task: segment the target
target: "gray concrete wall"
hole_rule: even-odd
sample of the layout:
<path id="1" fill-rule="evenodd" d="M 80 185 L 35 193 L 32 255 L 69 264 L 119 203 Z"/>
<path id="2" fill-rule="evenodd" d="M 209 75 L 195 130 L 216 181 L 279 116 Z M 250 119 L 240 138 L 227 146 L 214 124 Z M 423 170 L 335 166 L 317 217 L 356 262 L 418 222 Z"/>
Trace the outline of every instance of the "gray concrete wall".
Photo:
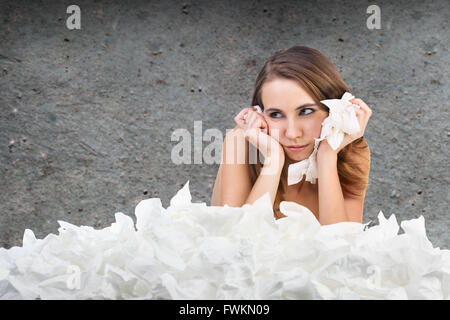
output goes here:
<path id="1" fill-rule="evenodd" d="M 448 249 L 450 245 L 449 226 L 449 109 L 450 73 L 449 36 L 450 6 L 448 1 L 242 1 L 74 1 L 1 1 L 0 8 L 0 212 L 0 246 L 8 248 L 22 243 L 23 232 L 28 227 L 41 239 L 49 233 L 57 233 L 57 220 L 100 228 L 108 226 L 114 221 L 114 213 L 119 211 L 134 217 L 134 207 L 142 198 L 159 197 L 166 208 L 172 196 L 189 180 L 193 202 L 209 202 L 218 166 L 205 164 L 176 165 L 170 161 L 172 147 L 171 134 L 176 128 L 187 128 L 193 135 L 194 121 L 202 120 L 202 129 L 217 128 L 224 133 L 234 126 L 233 117 L 243 108 L 249 106 L 255 78 L 266 59 L 277 50 L 295 45 L 305 45 L 318 49 L 331 59 L 355 96 L 364 100 L 374 110 L 365 134 L 372 152 L 370 183 L 366 196 L 364 222 L 374 220 L 381 209 L 387 217 L 394 213 L 399 221 L 424 216 L 429 239 L 436 246 Z M 366 27 L 367 7 L 376 3 L 381 9 L 381 30 L 370 30 Z M 81 7 L 81 30 L 68 30 L 66 9 L 72 3 Z"/>

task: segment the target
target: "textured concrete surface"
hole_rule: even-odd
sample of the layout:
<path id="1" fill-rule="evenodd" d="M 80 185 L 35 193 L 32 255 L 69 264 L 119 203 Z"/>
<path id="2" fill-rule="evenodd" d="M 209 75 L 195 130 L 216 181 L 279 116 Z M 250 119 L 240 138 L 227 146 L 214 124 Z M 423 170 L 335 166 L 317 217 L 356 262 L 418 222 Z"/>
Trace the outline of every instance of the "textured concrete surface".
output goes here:
<path id="1" fill-rule="evenodd" d="M 134 207 L 141 199 L 159 197 L 166 208 L 172 196 L 189 180 L 193 201 L 209 203 L 218 165 L 198 164 L 176 165 L 170 161 L 172 147 L 171 134 L 176 128 L 186 128 L 193 135 L 194 121 L 202 120 L 202 130 L 216 128 L 224 132 L 233 127 L 235 114 L 249 105 L 255 78 L 266 59 L 277 50 L 295 45 L 305 45 L 318 49 L 331 59 L 355 96 L 364 100 L 374 111 L 365 133 L 372 152 L 371 176 L 365 204 L 364 223 L 375 219 L 381 209 L 387 217 L 394 213 L 399 221 L 424 216 L 428 236 L 433 245 L 448 249 L 450 245 L 449 226 L 449 114 L 450 70 L 449 37 L 450 5 L 448 0 L 428 1 L 224 1 L 80 1 L 0 1 L 0 175 L 0 248 L 21 245 L 24 230 L 29 227 L 41 238 L 58 230 L 57 220 L 102 228 L 110 225 L 119 211 L 134 217 Z M 78 4 L 81 9 L 81 30 L 68 30 L 65 23 L 68 4 Z M 375 3 L 381 8 L 381 30 L 370 30 L 366 27 L 367 7 Z"/>

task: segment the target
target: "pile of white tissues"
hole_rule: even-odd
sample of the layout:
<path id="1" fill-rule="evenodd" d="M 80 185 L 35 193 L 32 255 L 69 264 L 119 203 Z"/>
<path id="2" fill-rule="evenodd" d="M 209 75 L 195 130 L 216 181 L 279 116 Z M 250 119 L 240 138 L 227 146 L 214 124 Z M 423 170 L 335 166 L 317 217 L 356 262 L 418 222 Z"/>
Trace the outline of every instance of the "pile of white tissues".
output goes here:
<path id="1" fill-rule="evenodd" d="M 386 220 L 381 210 L 378 215 L 379 224 L 371 226 L 354 222 L 344 222 L 322 226 L 309 209 L 294 202 L 282 201 L 279 210 L 288 217 L 275 220 L 269 194 L 265 194 L 252 205 L 247 204 L 242 207 L 208 206 L 204 203 L 192 203 L 188 182 L 171 198 L 169 208 L 163 208 L 160 198 L 143 199 L 135 208 L 136 225 L 132 218 L 120 212 L 115 214 L 115 223 L 101 230 L 60 221 L 59 235 L 49 234 L 43 239 L 37 239 L 31 230 L 25 229 L 22 247 L 0 248 L 0 299 L 286 299 L 450 299 L 450 250 L 435 248 L 427 238 L 424 217 L 401 222 L 402 234 L 394 214 Z"/>

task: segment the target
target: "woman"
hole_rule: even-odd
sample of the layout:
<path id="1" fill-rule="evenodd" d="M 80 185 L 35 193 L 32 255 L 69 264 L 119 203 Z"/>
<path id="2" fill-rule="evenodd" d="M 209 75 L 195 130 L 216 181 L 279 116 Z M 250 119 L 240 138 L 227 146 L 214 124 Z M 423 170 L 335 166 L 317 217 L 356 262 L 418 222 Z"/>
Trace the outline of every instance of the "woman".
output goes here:
<path id="1" fill-rule="evenodd" d="M 227 134 L 223 144 L 222 160 L 214 186 L 211 202 L 213 206 L 240 206 L 252 203 L 269 191 L 276 219 L 284 217 L 279 208 L 280 201 L 292 201 L 308 208 L 322 225 L 350 221 L 362 223 L 364 201 L 370 170 L 370 151 L 363 134 L 372 110 L 360 99 L 354 98 L 351 102 L 362 107 L 355 110 L 361 129 L 359 133 L 352 135 L 345 134 L 344 140 L 338 150 L 333 150 L 324 139 L 320 142 L 317 153 L 317 168 L 318 178 L 314 185 L 304 179 L 295 185 L 287 185 L 287 173 L 290 164 L 306 159 L 312 154 L 314 147 L 314 138 L 320 138 L 322 122 L 328 115 L 328 107 L 319 101 L 327 99 L 340 99 L 344 93 L 350 91 L 328 58 L 317 50 L 302 46 L 296 46 L 277 52 L 269 58 L 257 77 L 252 100 L 252 106 L 259 105 L 263 111 L 261 115 L 253 108 L 245 108 L 235 118 L 237 126 Z M 249 149 L 252 145 L 264 156 L 264 164 L 249 161 Z M 238 161 L 244 151 L 245 161 Z M 289 148 L 295 146 L 302 148 Z"/>

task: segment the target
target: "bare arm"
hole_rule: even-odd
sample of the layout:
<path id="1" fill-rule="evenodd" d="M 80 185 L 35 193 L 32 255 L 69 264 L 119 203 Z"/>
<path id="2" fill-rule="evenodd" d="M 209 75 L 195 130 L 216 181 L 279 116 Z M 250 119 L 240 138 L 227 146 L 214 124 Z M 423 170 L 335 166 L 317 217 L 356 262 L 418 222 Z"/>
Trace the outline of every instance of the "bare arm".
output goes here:
<path id="1" fill-rule="evenodd" d="M 224 206 L 226 203 L 228 206 L 239 207 L 244 204 L 252 188 L 252 183 L 251 181 L 248 150 L 249 144 L 246 140 L 241 129 L 237 125 L 234 129 L 228 132 L 224 140 L 222 151 L 222 160 L 218 172 L 214 186 L 211 201 L 211 206 Z"/>
<path id="2" fill-rule="evenodd" d="M 246 140 L 241 129 L 236 127 L 226 135 L 224 142 L 222 156 L 222 162 L 219 168 L 214 187 L 211 202 L 211 206 L 224 206 L 224 205 L 241 207 L 245 204 L 251 204 L 262 196 L 267 192 L 269 192 L 272 203 L 274 203 L 284 162 L 284 153 L 279 156 L 265 159 L 264 165 L 257 179 L 253 186 L 250 176 L 249 153 L 249 144 Z M 238 159 L 245 153 L 245 158 Z"/>
<path id="3" fill-rule="evenodd" d="M 273 206 L 278 188 L 279 183 L 282 170 L 283 166 L 283 163 L 274 159 L 274 161 L 270 161 L 270 163 L 266 160 L 260 174 L 257 179 L 245 203 L 246 204 L 252 204 L 266 193 L 269 192 L 270 197 L 272 205 Z"/>

